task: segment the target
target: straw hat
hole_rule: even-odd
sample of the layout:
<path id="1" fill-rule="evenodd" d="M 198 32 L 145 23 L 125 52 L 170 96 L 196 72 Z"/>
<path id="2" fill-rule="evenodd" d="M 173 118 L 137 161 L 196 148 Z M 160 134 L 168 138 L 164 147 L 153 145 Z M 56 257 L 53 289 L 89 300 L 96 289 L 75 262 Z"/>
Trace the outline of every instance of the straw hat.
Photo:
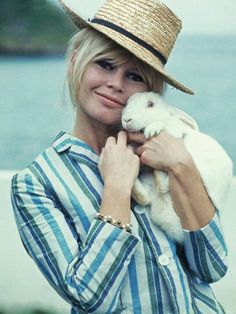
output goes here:
<path id="1" fill-rule="evenodd" d="M 132 53 L 137 57 L 161 73 L 167 83 L 188 94 L 193 94 L 193 92 L 168 74 L 163 68 L 166 63 L 182 26 L 181 20 L 165 5 L 157 0 L 107 0 L 95 15 L 93 19 L 87 21 L 81 17 L 81 13 L 79 9 L 79 0 L 58 0 L 60 4 L 76 25 L 80 28 L 91 27 L 107 36 Z"/>

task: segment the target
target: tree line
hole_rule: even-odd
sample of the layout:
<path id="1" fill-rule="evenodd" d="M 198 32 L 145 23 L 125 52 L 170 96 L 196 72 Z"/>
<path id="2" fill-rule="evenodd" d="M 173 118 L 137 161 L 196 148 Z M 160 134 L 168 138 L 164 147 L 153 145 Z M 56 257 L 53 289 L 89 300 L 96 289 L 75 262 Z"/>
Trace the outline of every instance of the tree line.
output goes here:
<path id="1" fill-rule="evenodd" d="M 67 42 L 70 37 L 76 29 L 74 25 L 58 5 L 56 1 L 54 2 L 47 0 L 1 0 L 1 7 L 0 30 L 0 54 L 48 54 L 63 53 Z"/>

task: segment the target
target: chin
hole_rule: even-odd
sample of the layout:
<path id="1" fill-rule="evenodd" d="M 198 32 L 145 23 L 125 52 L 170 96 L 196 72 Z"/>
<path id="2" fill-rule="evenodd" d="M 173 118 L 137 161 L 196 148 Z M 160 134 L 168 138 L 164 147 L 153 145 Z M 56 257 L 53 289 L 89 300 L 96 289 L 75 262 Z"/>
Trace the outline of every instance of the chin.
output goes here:
<path id="1" fill-rule="evenodd" d="M 106 125 L 117 126 L 117 125 L 121 126 L 121 116 L 120 114 L 115 117 L 114 115 L 111 116 L 107 115 L 103 115 L 100 120 L 100 122 Z"/>
<path id="2" fill-rule="evenodd" d="M 104 120 L 106 121 L 102 121 L 104 125 L 110 126 L 112 127 L 121 129 L 122 127 L 122 126 L 119 120 L 118 121 L 116 120 L 117 121 L 111 120 Z"/>

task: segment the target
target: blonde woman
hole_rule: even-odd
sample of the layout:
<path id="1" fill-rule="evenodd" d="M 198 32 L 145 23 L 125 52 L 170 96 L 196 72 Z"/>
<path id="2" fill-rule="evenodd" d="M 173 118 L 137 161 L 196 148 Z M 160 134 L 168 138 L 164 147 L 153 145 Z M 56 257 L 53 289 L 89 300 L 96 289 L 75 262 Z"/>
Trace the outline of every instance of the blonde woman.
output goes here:
<path id="1" fill-rule="evenodd" d="M 60 1 L 65 10 L 81 29 L 73 38 L 69 48 L 68 85 L 76 117 L 71 133 L 60 132 L 52 146 L 39 155 L 33 163 L 14 177 L 12 184 L 12 199 L 17 224 L 24 246 L 48 281 L 59 294 L 72 305 L 72 313 L 203 313 L 224 313 L 214 295 L 209 284 L 223 277 L 227 269 L 225 262 L 226 248 L 218 215 L 206 192 L 194 163 L 181 142 L 165 133 L 146 141 L 141 134 L 128 135 L 120 130 L 121 113 L 129 97 L 135 93 L 153 90 L 162 94 L 167 83 L 189 94 L 193 92 L 166 73 L 164 67 L 181 27 L 181 21 L 165 5 L 153 0 L 109 0 L 102 6 L 93 19 L 87 22 L 80 18 L 77 1 Z M 180 247 L 151 221 L 148 208 L 138 206 L 131 198 L 131 190 L 139 171 L 140 162 L 153 168 L 167 171 L 170 177 L 170 191 L 184 230 L 184 242 Z M 128 145 L 131 140 L 139 146 L 136 154 Z"/>

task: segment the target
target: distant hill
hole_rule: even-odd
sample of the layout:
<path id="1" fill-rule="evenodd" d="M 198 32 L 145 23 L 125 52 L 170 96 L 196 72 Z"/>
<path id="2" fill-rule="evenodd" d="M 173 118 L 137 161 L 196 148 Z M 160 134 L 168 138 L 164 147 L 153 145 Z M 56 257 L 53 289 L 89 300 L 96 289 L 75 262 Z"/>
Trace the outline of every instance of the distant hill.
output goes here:
<path id="1" fill-rule="evenodd" d="M 1 0 L 0 12 L 1 16 L 0 21 L 0 54 L 16 54 L 21 55 L 44 54 L 60 54 L 64 53 L 68 41 L 72 34 L 76 31 L 76 27 L 74 25 L 55 1 L 55 4 L 47 0 Z"/>

